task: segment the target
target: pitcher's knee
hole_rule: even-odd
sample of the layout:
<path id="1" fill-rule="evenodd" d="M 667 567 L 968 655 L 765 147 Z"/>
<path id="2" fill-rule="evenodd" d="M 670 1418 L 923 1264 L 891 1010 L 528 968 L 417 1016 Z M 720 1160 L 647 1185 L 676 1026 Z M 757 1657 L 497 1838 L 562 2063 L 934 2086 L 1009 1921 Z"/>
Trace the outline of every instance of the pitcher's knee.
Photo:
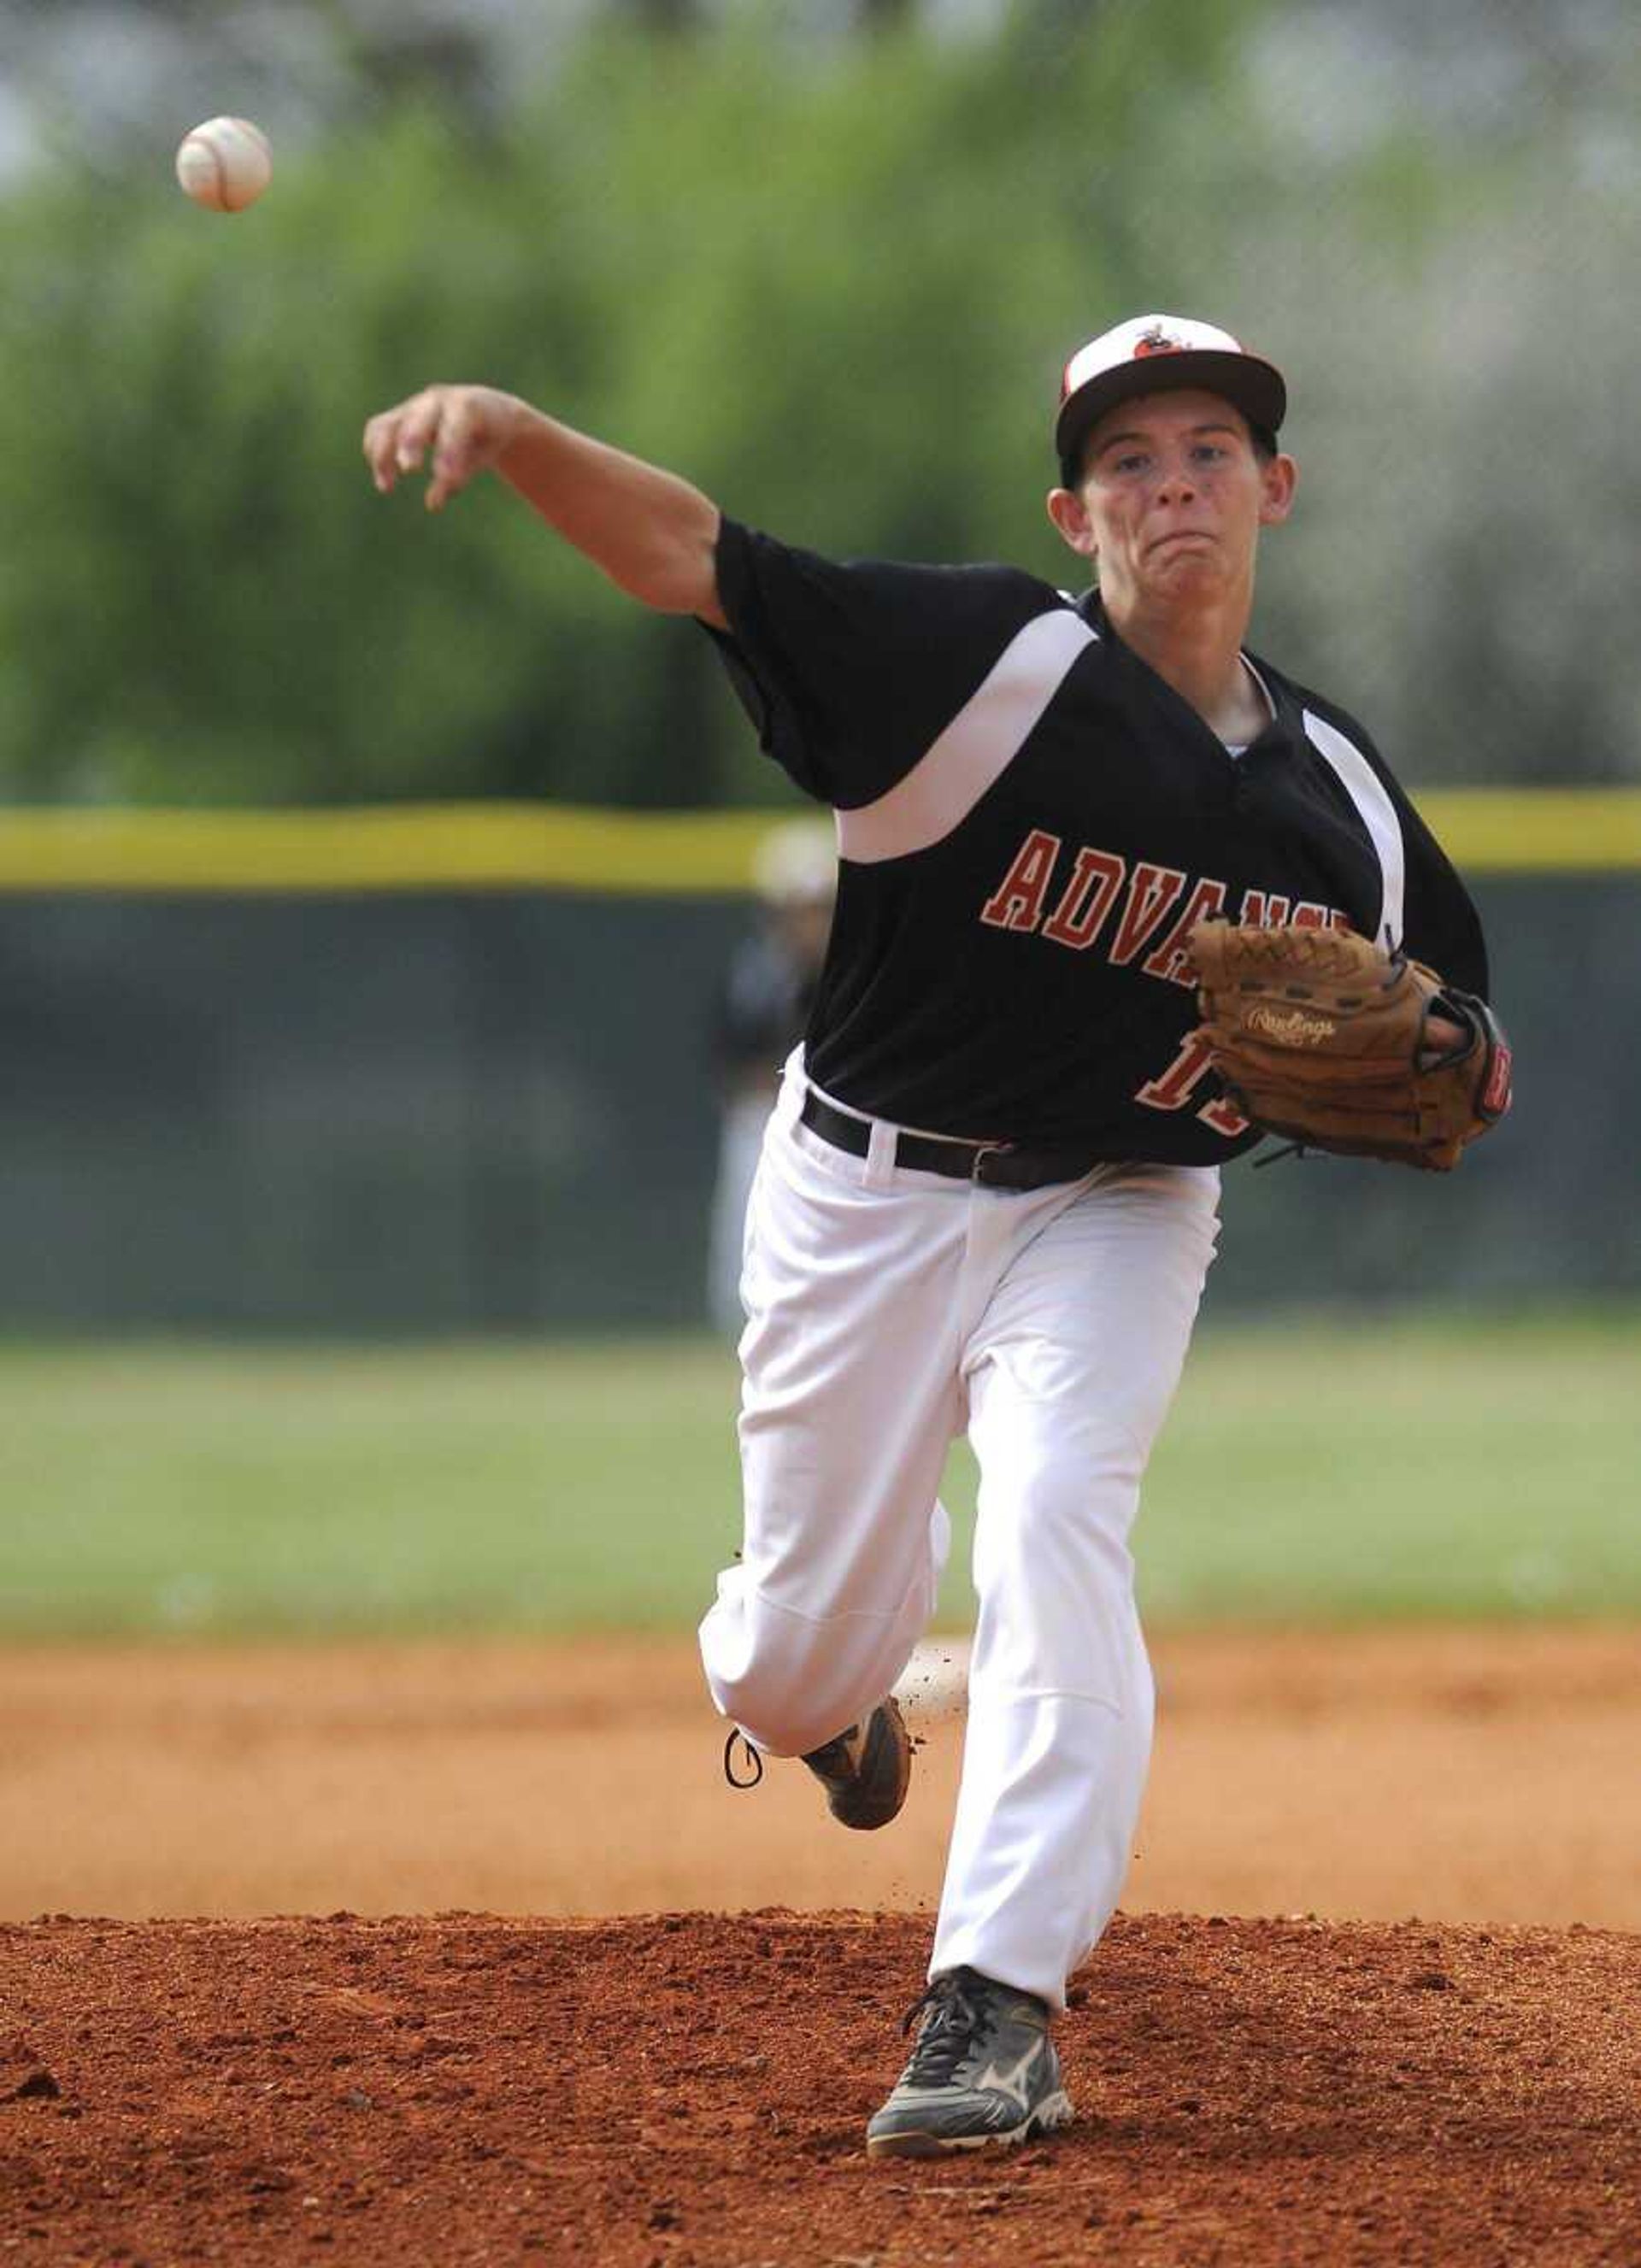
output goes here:
<path id="1" fill-rule="evenodd" d="M 883 1631 L 857 1616 L 818 1624 L 767 1609 L 751 1614 L 734 1632 L 732 1645 L 715 1644 L 710 1622 L 703 1631 L 703 1653 L 710 1688 L 718 1709 L 761 1748 L 781 1757 L 805 1754 L 835 1737 L 884 1697 L 897 1670 L 881 1660 Z"/>
<path id="2" fill-rule="evenodd" d="M 797 1756 L 820 1748 L 856 1720 L 861 1710 L 843 1703 L 816 1707 L 813 1690 L 773 1674 L 756 1673 L 731 1683 L 713 1682 L 714 1697 L 724 1714 L 744 1730 L 759 1748 L 776 1756 Z"/>

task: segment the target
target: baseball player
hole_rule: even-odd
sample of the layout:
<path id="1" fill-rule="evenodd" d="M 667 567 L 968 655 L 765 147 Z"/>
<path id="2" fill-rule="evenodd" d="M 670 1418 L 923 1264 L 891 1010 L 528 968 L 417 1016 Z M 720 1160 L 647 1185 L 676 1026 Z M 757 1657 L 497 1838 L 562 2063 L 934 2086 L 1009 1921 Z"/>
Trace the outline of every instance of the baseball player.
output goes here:
<path id="1" fill-rule="evenodd" d="M 1097 584 L 1074 595 L 1011 567 L 835 563 L 732 520 L 693 487 L 486 388 L 433 387 L 370 422 L 364 446 L 379 489 L 430 459 L 433 508 L 490 467 L 626 592 L 707 626 L 771 756 L 835 813 L 840 859 L 835 925 L 805 1043 L 788 1062 L 751 1197 L 742 1289 L 744 1544 L 700 1631 L 709 1689 L 751 1757 L 803 1757 L 845 1824 L 879 1827 L 904 1800 L 910 1748 L 891 1692 L 932 1609 L 950 1529 L 936 1491 L 950 1439 L 967 1430 L 980 1469 L 968 1725 L 947 1869 L 910 2061 L 866 2131 L 871 2154 L 918 2155 L 1018 2141 L 1071 2118 L 1050 2022 L 1115 1908 L 1127 1867 L 1152 1745 L 1152 1684 L 1136 1612 L 1129 1538 L 1148 1453 L 1176 1387 L 1217 1236 L 1219 1167 L 1260 1138 L 1219 1085 L 1200 1038 L 1187 938 L 1203 917 L 1350 930 L 1413 954 L 1479 996 L 1488 988 L 1480 925 L 1464 889 L 1358 723 L 1246 648 L 1259 537 L 1290 514 L 1297 468 L 1278 446 L 1286 390 L 1277 369 L 1208 323 L 1150 315 L 1110 328 L 1071 357 L 1053 423 L 1052 524 Z"/>

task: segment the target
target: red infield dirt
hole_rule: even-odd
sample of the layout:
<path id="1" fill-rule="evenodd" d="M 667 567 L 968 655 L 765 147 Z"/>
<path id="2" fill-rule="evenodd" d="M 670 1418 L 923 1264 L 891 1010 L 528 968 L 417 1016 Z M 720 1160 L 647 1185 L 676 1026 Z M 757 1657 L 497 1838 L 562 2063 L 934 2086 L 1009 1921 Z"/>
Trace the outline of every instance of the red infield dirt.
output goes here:
<path id="1" fill-rule="evenodd" d="M 713 1724 L 678 1646 L 22 1652 L 0 1658 L 0 2264 L 595 2263 L 615 2268 L 982 2268 L 1000 2264 L 1641 2264 L 1640 1646 L 1633 1631 L 1161 1639 L 1159 1765 L 1127 1908 L 1079 1979 L 1060 2035 L 1078 2120 L 1055 2143 L 982 2160 L 870 2162 L 860 2130 L 898 2066 L 897 2021 L 919 1989 L 958 1734 L 931 1707 L 909 1813 L 881 1837 L 834 1830 L 796 1768 L 737 1798 L 714 1781 Z"/>

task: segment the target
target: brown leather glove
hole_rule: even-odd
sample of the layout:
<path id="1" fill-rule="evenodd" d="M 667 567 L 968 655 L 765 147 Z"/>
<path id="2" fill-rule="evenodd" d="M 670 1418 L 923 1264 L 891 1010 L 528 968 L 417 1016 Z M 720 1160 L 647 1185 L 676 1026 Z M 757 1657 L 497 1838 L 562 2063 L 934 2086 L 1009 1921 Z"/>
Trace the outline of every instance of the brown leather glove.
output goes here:
<path id="1" fill-rule="evenodd" d="M 1251 1121 L 1303 1146 L 1446 1172 L 1455 1167 L 1465 1147 L 1505 1116 L 1511 1103 L 1511 1049 L 1495 1017 L 1481 999 L 1446 987 L 1432 970 L 1347 931 L 1235 925 L 1217 917 L 1196 924 L 1189 939 L 1203 1020 L 1201 1031 L 1229 1099 Z"/>

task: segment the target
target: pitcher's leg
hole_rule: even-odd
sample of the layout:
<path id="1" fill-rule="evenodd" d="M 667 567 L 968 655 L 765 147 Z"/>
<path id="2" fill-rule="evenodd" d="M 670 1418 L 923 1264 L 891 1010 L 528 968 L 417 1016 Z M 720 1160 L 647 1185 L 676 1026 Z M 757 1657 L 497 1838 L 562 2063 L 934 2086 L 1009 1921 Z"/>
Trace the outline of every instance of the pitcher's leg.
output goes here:
<path id="1" fill-rule="evenodd" d="M 1213 1245 L 1216 1218 L 1212 1178 L 1154 1170 L 1096 1187 L 1056 1219 L 1010 1269 L 976 1340 L 969 1430 L 982 1471 L 974 1571 L 980 1596 L 961 1786 L 931 1974 L 966 1966 L 1061 2007 L 1066 1977 L 1107 1926 L 1126 1874 L 1149 1761 L 1154 1696 L 1135 1603 L 1129 1535 L 1151 1446 L 1178 1381 Z"/>
<path id="2" fill-rule="evenodd" d="M 995 1458 L 1006 1442 L 1023 1515 L 1018 1526 L 982 1490 L 975 1569 L 982 1598 L 971 1665 L 962 1777 L 930 1973 L 965 1965 L 1062 2007 L 1066 1977 L 1108 1922 L 1127 1872 L 1151 1755 L 1154 1694 L 1121 1535 L 1132 1516 L 1139 1478 L 1128 1442 L 1067 1440 L 1059 1466 L 1034 1456 L 994 1390 L 978 1386 L 975 1437 Z M 1024 1599 L 1034 1616 L 1027 1646 L 1016 1635 Z"/>
<path id="3" fill-rule="evenodd" d="M 715 1602 L 700 1626 L 699 1643 L 709 1690 L 720 1713 L 741 1728 L 754 1746 L 777 1756 L 807 1756 L 860 1721 L 893 1690 L 932 1615 L 950 1543 L 950 1519 L 937 1498 L 901 1532 L 899 1548 L 875 1547 L 857 1565 L 850 1594 L 888 1602 L 809 1616 L 768 1594 L 740 1565 L 720 1572 Z M 886 1522 L 901 1529 L 900 1506 L 881 1499 Z"/>
<path id="4" fill-rule="evenodd" d="M 880 1703 L 901 1673 L 931 1612 L 950 1529 L 935 1492 L 960 1410 L 955 1283 L 963 1263 L 964 1193 L 869 1187 L 805 1148 L 786 1123 L 772 1128 L 752 1199 L 746 1281 L 750 1320 L 740 1347 L 745 1376 L 740 1427 L 746 1521 L 740 1561 L 719 1576 L 717 1602 L 700 1627 L 703 1661 L 716 1705 L 760 1746 L 779 1755 L 808 1754 Z"/>

